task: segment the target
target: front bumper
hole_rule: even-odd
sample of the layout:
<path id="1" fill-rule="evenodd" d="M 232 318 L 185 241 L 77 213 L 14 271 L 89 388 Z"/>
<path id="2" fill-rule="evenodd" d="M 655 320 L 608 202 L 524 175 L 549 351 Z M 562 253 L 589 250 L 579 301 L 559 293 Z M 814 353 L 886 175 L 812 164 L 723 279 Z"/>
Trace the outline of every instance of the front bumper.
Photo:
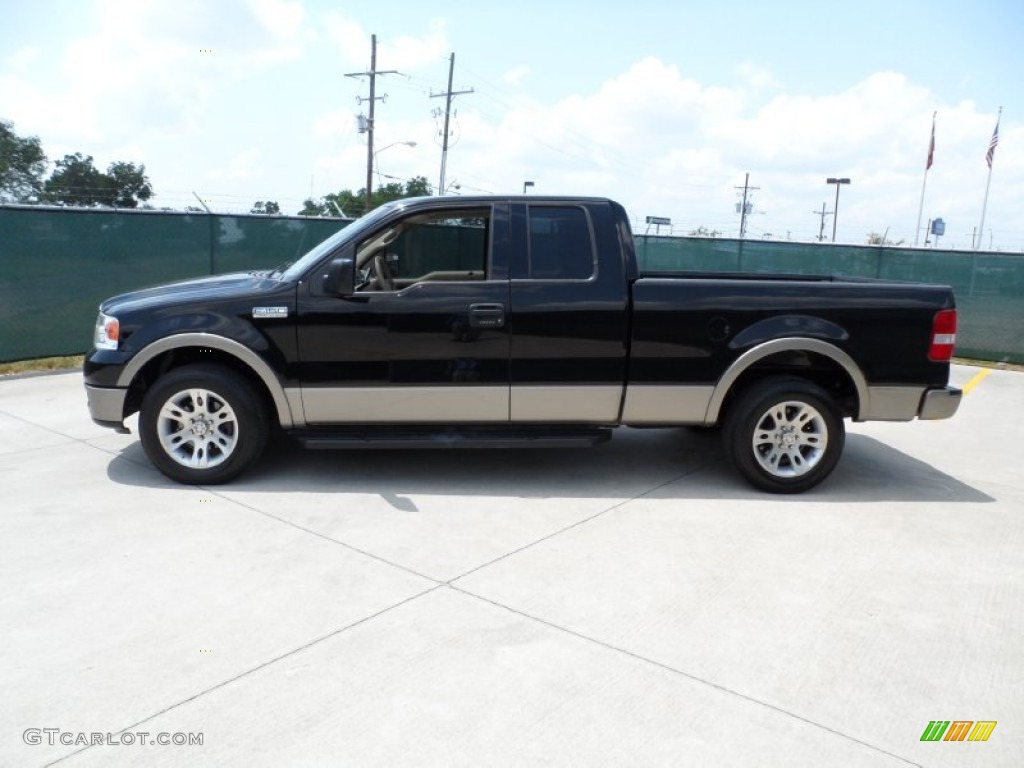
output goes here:
<path id="1" fill-rule="evenodd" d="M 124 415 L 124 405 L 128 390 L 124 388 L 116 388 L 98 387 L 87 384 L 85 386 L 89 411 L 92 419 L 98 425 L 114 429 L 119 432 L 128 432 L 127 428 L 123 425 Z"/>
<path id="2" fill-rule="evenodd" d="M 925 391 L 921 399 L 918 413 L 918 417 L 923 420 L 934 420 L 951 418 L 956 412 L 962 398 L 962 390 L 954 387 L 947 386 L 940 389 L 930 389 Z"/>

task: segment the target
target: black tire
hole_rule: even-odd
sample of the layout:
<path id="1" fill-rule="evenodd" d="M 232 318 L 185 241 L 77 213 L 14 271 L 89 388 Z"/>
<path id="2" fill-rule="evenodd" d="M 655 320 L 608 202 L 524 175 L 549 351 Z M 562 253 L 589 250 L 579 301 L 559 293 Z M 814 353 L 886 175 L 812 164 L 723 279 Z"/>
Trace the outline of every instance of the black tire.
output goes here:
<path id="1" fill-rule="evenodd" d="M 842 415 L 835 402 L 823 389 L 804 379 L 787 377 L 766 379 L 751 385 L 731 405 L 727 414 L 723 436 L 726 450 L 739 473 L 756 488 L 775 493 L 799 493 L 816 486 L 833 471 L 842 453 L 845 441 L 845 429 Z"/>
<path id="2" fill-rule="evenodd" d="M 157 469 L 171 479 L 183 484 L 208 485 L 224 483 L 233 479 L 256 461 L 264 450 L 269 430 L 266 408 L 258 393 L 248 381 L 228 368 L 216 365 L 196 364 L 174 369 L 161 378 L 147 391 L 140 409 L 139 426 L 141 443 L 148 457 Z"/>

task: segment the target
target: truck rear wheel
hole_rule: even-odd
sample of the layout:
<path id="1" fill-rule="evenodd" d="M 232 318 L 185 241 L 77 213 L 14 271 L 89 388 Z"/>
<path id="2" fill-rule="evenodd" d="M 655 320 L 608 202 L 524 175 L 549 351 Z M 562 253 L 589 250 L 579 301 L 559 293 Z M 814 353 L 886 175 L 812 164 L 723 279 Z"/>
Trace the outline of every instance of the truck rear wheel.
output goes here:
<path id="1" fill-rule="evenodd" d="M 246 380 L 228 368 L 215 365 L 188 365 L 171 371 L 157 381 L 147 392 L 141 405 L 139 426 L 142 445 L 151 462 L 167 477 L 184 484 L 217 484 L 229 481 L 246 469 L 261 455 L 267 440 L 268 428 L 266 410 L 258 394 Z"/>
<path id="2" fill-rule="evenodd" d="M 844 424 L 836 403 L 819 387 L 803 378 L 769 378 L 748 388 L 732 405 L 727 416 L 724 434 L 725 447 L 738 471 L 746 480 L 759 489 L 776 493 L 799 493 L 816 486 L 833 471 L 841 455 L 845 440 Z"/>

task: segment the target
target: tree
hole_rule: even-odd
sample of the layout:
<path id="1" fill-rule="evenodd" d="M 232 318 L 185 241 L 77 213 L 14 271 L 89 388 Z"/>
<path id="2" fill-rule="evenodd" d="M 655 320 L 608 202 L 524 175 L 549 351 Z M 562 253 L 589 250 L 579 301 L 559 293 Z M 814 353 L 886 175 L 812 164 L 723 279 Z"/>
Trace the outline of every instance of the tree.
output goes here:
<path id="1" fill-rule="evenodd" d="M 109 166 L 105 175 L 107 179 L 106 185 L 112 194 L 114 206 L 122 208 L 136 208 L 140 201 L 147 201 L 152 195 L 152 187 L 145 173 L 145 164 L 136 167 L 132 162 L 114 162 Z"/>
<path id="2" fill-rule="evenodd" d="M 425 196 L 430 196 L 434 193 L 430 184 L 424 176 L 418 176 L 411 179 L 406 182 L 406 197 Z"/>
<path id="3" fill-rule="evenodd" d="M 328 211 L 327 215 L 336 215 L 346 217 L 354 217 L 360 215 L 363 210 L 363 203 L 365 196 L 364 190 L 360 190 L 359 193 L 354 193 L 349 190 L 343 190 L 338 193 L 332 193 L 325 196 L 324 201 Z"/>
<path id="4" fill-rule="evenodd" d="M 702 225 L 697 228 L 688 232 L 688 236 L 693 237 L 708 237 L 712 238 L 717 237 L 722 233 L 718 230 L 710 230 L 703 225 Z"/>
<path id="5" fill-rule="evenodd" d="M 392 182 L 377 188 L 371 195 L 371 209 L 388 202 L 411 197 L 428 196 L 432 194 L 432 187 L 424 176 L 417 176 L 403 183 Z M 365 201 L 365 188 L 360 193 L 360 199 Z"/>
<path id="6" fill-rule="evenodd" d="M 307 199 L 298 215 L 309 216 L 357 216 L 363 213 L 365 206 L 365 187 L 354 193 L 350 188 L 326 195 L 318 201 Z M 426 177 L 418 176 L 403 183 L 393 182 L 378 187 L 371 192 L 371 210 L 390 201 L 412 197 L 427 196 L 432 195 L 432 188 Z"/>
<path id="7" fill-rule="evenodd" d="M 94 166 L 92 156 L 83 156 L 80 152 L 73 155 L 66 155 L 56 162 L 54 171 L 44 185 L 44 196 L 47 201 L 69 205 L 86 206 L 109 204 L 112 199 L 112 190 L 104 180 L 104 175 Z"/>
<path id="8" fill-rule="evenodd" d="M 12 201 L 24 202 L 42 193 L 43 185 L 43 177 L 47 168 L 47 159 L 41 148 L 39 137 L 20 137 L 14 131 L 13 123 L 0 119 L 0 201 Z"/>
<path id="9" fill-rule="evenodd" d="M 303 207 L 297 215 L 302 216 L 323 217 L 328 216 L 327 205 L 322 201 L 316 201 L 311 198 L 307 198 L 304 202 Z"/>
<path id="10" fill-rule="evenodd" d="M 897 246 L 901 245 L 905 242 L 902 238 L 898 241 L 894 241 L 887 238 L 888 229 L 884 235 L 876 232 L 869 233 L 867 237 L 867 245 L 888 245 Z"/>
<path id="11" fill-rule="evenodd" d="M 145 166 L 127 162 L 113 162 L 104 174 L 94 167 L 92 156 L 84 156 L 79 152 L 56 161 L 56 168 L 45 184 L 44 196 L 47 201 L 68 205 L 81 206 L 101 205 L 125 208 L 136 208 L 140 201 L 148 200 L 152 195 L 152 187 L 145 173 Z"/>
<path id="12" fill-rule="evenodd" d="M 265 202 L 261 201 L 254 202 L 254 204 L 250 212 L 254 214 L 266 214 L 271 215 L 276 214 L 280 214 L 280 207 L 278 203 L 274 201 L 269 201 Z"/>

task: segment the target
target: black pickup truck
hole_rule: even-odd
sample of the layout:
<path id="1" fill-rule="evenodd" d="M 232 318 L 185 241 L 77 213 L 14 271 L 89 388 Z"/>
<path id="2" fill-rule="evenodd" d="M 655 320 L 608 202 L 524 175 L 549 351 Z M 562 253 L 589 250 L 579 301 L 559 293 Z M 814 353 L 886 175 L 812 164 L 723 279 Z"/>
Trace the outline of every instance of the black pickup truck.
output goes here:
<path id="1" fill-rule="evenodd" d="M 210 484 L 228 481 L 255 462 L 276 426 L 310 448 L 544 446 L 590 445 L 608 438 L 612 427 L 721 426 L 727 451 L 740 473 L 755 486 L 771 492 L 799 492 L 815 486 L 831 472 L 844 449 L 844 420 L 944 419 L 956 413 L 961 391 L 947 386 L 957 318 L 950 287 L 827 277 L 643 272 L 639 269 L 627 216 L 620 205 L 607 199 L 531 197 L 416 198 L 388 204 L 347 226 L 292 264 L 268 271 L 196 279 L 117 296 L 103 302 L 84 369 L 89 408 L 95 422 L 124 431 L 123 419 L 138 410 L 142 447 L 159 470 L 180 483 Z"/>

